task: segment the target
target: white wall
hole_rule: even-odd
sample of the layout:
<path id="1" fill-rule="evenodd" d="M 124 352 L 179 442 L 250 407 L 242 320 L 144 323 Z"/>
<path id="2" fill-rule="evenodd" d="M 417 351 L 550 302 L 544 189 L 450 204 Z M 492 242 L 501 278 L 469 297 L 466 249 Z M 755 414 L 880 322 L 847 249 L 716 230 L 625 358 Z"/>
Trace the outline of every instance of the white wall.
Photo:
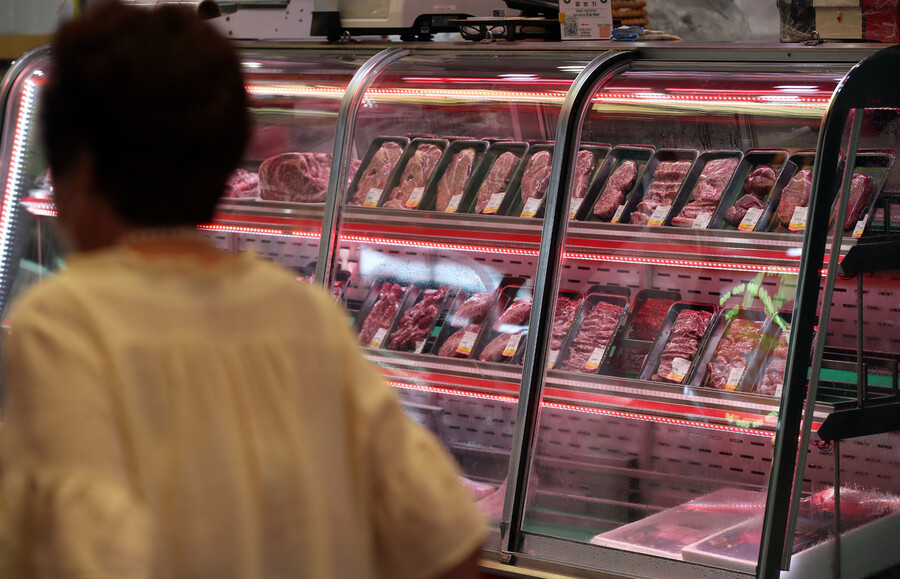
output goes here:
<path id="1" fill-rule="evenodd" d="M 73 14 L 73 0 L 0 0 L 0 35 L 26 35 L 49 34 L 54 32 L 60 20 L 70 18 Z"/>

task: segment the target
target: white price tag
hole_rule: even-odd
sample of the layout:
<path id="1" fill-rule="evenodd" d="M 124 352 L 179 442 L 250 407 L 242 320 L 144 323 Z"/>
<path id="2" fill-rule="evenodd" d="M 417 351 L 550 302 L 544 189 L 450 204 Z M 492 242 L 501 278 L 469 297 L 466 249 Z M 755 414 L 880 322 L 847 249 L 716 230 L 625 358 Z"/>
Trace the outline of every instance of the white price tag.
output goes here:
<path id="1" fill-rule="evenodd" d="M 573 219 L 576 215 L 582 204 L 585 198 L 574 198 L 570 200 L 569 215 L 569 219 Z"/>
<path id="2" fill-rule="evenodd" d="M 776 387 L 776 389 L 774 395 L 776 398 L 780 398 L 782 393 L 783 387 L 783 382 L 779 382 Z"/>
<path id="3" fill-rule="evenodd" d="M 852 236 L 855 240 L 861 237 L 865 229 L 868 219 L 867 215 L 858 221 L 853 231 Z"/>
<path id="4" fill-rule="evenodd" d="M 493 214 L 497 212 L 504 198 L 505 194 L 504 192 L 499 192 L 501 193 L 496 193 L 491 196 L 486 207 L 482 213 L 489 214 Z"/>
<path id="5" fill-rule="evenodd" d="M 737 387 L 743 375 L 745 367 L 741 366 L 737 366 L 732 368 L 727 379 L 725 386 L 726 390 L 736 390 Z"/>
<path id="6" fill-rule="evenodd" d="M 756 227 L 763 212 L 763 208 L 753 207 L 748 209 L 744 217 L 737 228 L 742 231 L 751 231 Z"/>
<path id="7" fill-rule="evenodd" d="M 551 350 L 548 355 L 548 368 L 551 369 L 553 368 L 558 358 L 559 354 L 559 350 Z"/>
<path id="8" fill-rule="evenodd" d="M 605 352 L 605 347 L 599 347 L 594 349 L 591 355 L 583 368 L 590 371 L 596 370 L 599 366 L 602 358 Z"/>
<path id="9" fill-rule="evenodd" d="M 420 340 L 422 341 L 417 341 L 415 345 L 415 353 L 419 354 L 423 351 L 426 341 L 424 340 Z"/>
<path id="10" fill-rule="evenodd" d="M 709 224 L 712 218 L 712 213 L 702 213 L 695 218 L 692 224 L 692 229 L 705 229 Z"/>
<path id="11" fill-rule="evenodd" d="M 522 334 L 512 334 L 509 338 L 506 346 L 502 353 L 503 357 L 510 357 L 514 356 L 518 349 L 522 336 Z"/>
<path id="12" fill-rule="evenodd" d="M 653 226 L 660 225 L 664 222 L 670 210 L 671 206 L 669 205 L 658 205 L 654 210 L 650 217 L 648 224 Z"/>
<path id="13" fill-rule="evenodd" d="M 383 190 L 378 188 L 371 188 L 368 193 L 364 202 L 364 206 L 371 207 L 377 207 L 383 192 Z"/>
<path id="14" fill-rule="evenodd" d="M 478 334 L 471 332 L 466 332 L 460 342 L 456 350 L 457 353 L 462 354 L 467 356 L 470 355 L 475 343 Z"/>
<path id="15" fill-rule="evenodd" d="M 665 377 L 669 380 L 679 383 L 681 383 L 690 370 L 691 365 L 691 361 L 679 357 L 675 357 L 672 362 L 670 373 Z"/>
<path id="16" fill-rule="evenodd" d="M 537 212 L 541 202 L 541 198 L 532 197 L 528 199 L 519 217 L 533 217 Z"/>
<path id="17" fill-rule="evenodd" d="M 376 332 L 369 344 L 370 347 L 375 348 L 380 348 L 388 332 L 388 328 L 379 328 Z"/>
<path id="18" fill-rule="evenodd" d="M 456 212 L 459 207 L 461 201 L 464 194 L 458 194 L 453 196 L 452 196 L 446 209 L 445 208 L 445 212 L 452 213 Z"/>
<path id="19" fill-rule="evenodd" d="M 423 187 L 415 187 L 404 205 L 409 208 L 414 208 L 418 206 L 421 201 L 424 194 L 425 188 Z"/>
<path id="20" fill-rule="evenodd" d="M 623 205 L 619 205 L 611 221 L 611 223 L 618 223 L 625 209 L 626 205 L 622 204 Z"/>
<path id="21" fill-rule="evenodd" d="M 801 231 L 805 230 L 808 213 L 808 207 L 804 207 L 796 206 L 790 221 L 789 228 L 790 231 Z"/>

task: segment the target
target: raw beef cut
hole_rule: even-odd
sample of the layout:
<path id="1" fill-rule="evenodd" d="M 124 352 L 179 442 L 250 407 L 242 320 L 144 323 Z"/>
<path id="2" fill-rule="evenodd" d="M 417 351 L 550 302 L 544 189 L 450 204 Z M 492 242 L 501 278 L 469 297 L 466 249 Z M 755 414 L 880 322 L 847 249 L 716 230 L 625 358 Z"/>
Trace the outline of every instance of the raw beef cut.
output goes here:
<path id="1" fill-rule="evenodd" d="M 688 202 L 677 216 L 673 218 L 672 225 L 686 227 L 691 227 L 698 216 L 705 215 L 712 215 L 715 211 L 728 184 L 739 162 L 739 158 L 733 157 L 710 160 L 704 167 L 692 192 Z"/>
<path id="2" fill-rule="evenodd" d="M 236 169 L 227 180 L 224 193 L 223 198 L 256 198 L 259 194 L 259 177 L 257 173 L 252 172 L 242 169 Z"/>
<path id="3" fill-rule="evenodd" d="M 495 331 L 500 332 L 482 349 L 478 360 L 496 362 L 501 361 L 503 357 L 503 352 L 507 347 L 511 335 L 524 333 L 519 329 L 527 324 L 532 308 L 532 299 L 528 297 L 518 299 L 511 303 L 500 316 L 494 326 Z"/>
<path id="4" fill-rule="evenodd" d="M 493 362 L 499 362 L 503 360 L 503 353 L 509 343 L 511 336 L 517 334 L 521 334 L 521 332 L 514 332 L 510 333 L 502 333 L 498 335 L 487 344 L 482 350 L 478 358 L 480 361 Z"/>
<path id="5" fill-rule="evenodd" d="M 786 365 L 790 335 L 790 329 L 785 329 L 781 334 L 778 340 L 777 346 L 770 356 L 769 360 L 762 375 L 757 388 L 758 393 L 771 396 L 776 394 L 779 387 L 783 382 Z"/>
<path id="6" fill-rule="evenodd" d="M 403 149 L 399 144 L 391 141 L 385 141 L 374 154 L 358 180 L 356 190 L 349 205 L 363 206 L 371 189 L 384 189 L 395 166 L 402 154 Z"/>
<path id="7" fill-rule="evenodd" d="M 438 355 L 444 357 L 452 357 L 463 358 L 467 357 L 466 355 L 456 352 L 464 336 L 468 333 L 478 334 L 481 326 L 477 323 L 468 325 L 457 331 L 446 339 L 444 343 L 439 350 Z"/>
<path id="8" fill-rule="evenodd" d="M 650 342 L 654 340 L 667 313 L 674 300 L 653 298 L 645 300 L 633 317 L 627 338 L 632 339 Z M 649 348 L 622 348 L 620 352 L 617 352 L 612 362 L 612 366 L 618 373 L 639 373 L 649 350 Z"/>
<path id="9" fill-rule="evenodd" d="M 526 165 L 521 179 L 520 192 L 523 203 L 527 203 L 530 198 L 542 198 L 546 191 L 549 181 L 551 169 L 551 162 L 552 160 L 550 151 L 539 151 L 530 157 Z"/>
<path id="10" fill-rule="evenodd" d="M 624 204 L 626 195 L 634 185 L 637 174 L 637 164 L 633 161 L 625 161 L 619 165 L 609 178 L 598 201 L 594 208 L 594 215 L 606 221 L 611 220 L 620 205 Z"/>
<path id="11" fill-rule="evenodd" d="M 680 311 L 675 321 L 659 360 L 659 364 L 656 372 L 650 380 L 680 383 L 681 381 L 674 378 L 668 378 L 673 368 L 673 359 L 679 358 L 692 362 L 697 353 L 700 342 L 706 331 L 713 314 L 709 311 L 690 309 L 685 309 Z"/>
<path id="12" fill-rule="evenodd" d="M 389 348 L 393 350 L 408 351 L 416 350 L 417 343 L 425 341 L 433 328 L 442 303 L 447 292 L 446 288 L 441 288 L 433 292 L 426 292 L 425 296 L 417 303 L 408 309 L 401 317 L 390 339 Z"/>
<path id="13" fill-rule="evenodd" d="M 848 205 L 844 223 L 844 231 L 853 229 L 857 222 L 862 216 L 863 211 L 867 208 L 870 199 L 874 190 L 874 181 L 870 176 L 859 173 L 854 173 L 852 177 Z M 838 206 L 836 202 L 831 219 L 836 219 Z"/>
<path id="14" fill-rule="evenodd" d="M 760 199 L 764 199 L 768 195 L 775 183 L 777 174 L 773 167 L 766 165 L 761 165 L 752 171 L 745 180 L 743 187 L 745 192 Z"/>
<path id="15" fill-rule="evenodd" d="M 267 200 L 312 203 L 323 202 L 326 197 L 331 164 L 331 153 L 285 153 L 268 159 L 261 164 L 259 172 L 259 185 L 260 197 Z"/>
<path id="16" fill-rule="evenodd" d="M 494 162 L 478 191 L 475 212 L 481 213 L 486 209 L 491 198 L 494 194 L 502 192 L 506 187 L 512 172 L 519 160 L 518 156 L 508 151 L 501 154 Z"/>
<path id="17" fill-rule="evenodd" d="M 585 368 L 595 349 L 607 347 L 617 327 L 623 308 L 615 304 L 599 300 L 582 322 L 575 337 L 569 347 L 569 353 L 562 366 L 563 370 L 578 372 L 592 372 L 593 370 Z"/>
<path id="18" fill-rule="evenodd" d="M 360 342 L 364 345 L 369 345 L 379 329 L 388 330 L 399 309 L 401 300 L 405 290 L 401 285 L 385 282 L 380 286 L 378 299 L 367 316 L 360 330 L 359 336 Z"/>
<path id="19" fill-rule="evenodd" d="M 728 222 L 736 226 L 740 225 L 750 208 L 756 208 L 763 209 L 766 205 L 760 198 L 750 194 L 746 194 L 739 199 L 733 206 L 728 209 L 725 217 Z"/>
<path id="20" fill-rule="evenodd" d="M 491 292 L 480 292 L 471 296 L 462 304 L 458 307 L 453 316 L 452 325 L 456 326 L 460 326 L 473 323 L 480 323 L 484 318 L 493 302 L 494 294 Z"/>
<path id="21" fill-rule="evenodd" d="M 472 497 L 476 502 L 490 495 L 496 490 L 496 486 L 488 483 L 484 483 L 473 481 L 461 476 L 458 478 L 463 485 L 471 494 Z"/>
<path id="22" fill-rule="evenodd" d="M 447 166 L 437 186 L 436 211 L 446 211 L 452 198 L 457 195 L 462 195 L 471 173 L 477 152 L 474 148 L 466 148 L 456 154 Z"/>
<path id="23" fill-rule="evenodd" d="M 507 307 L 498 319 L 496 323 L 497 330 L 502 331 L 502 326 L 520 326 L 527 323 L 532 309 L 532 297 L 526 297 L 517 299 Z"/>
<path id="24" fill-rule="evenodd" d="M 580 300 L 562 296 L 558 296 L 553 321 L 550 349 L 557 352 L 561 347 L 571 325 L 580 304 Z"/>
<path id="25" fill-rule="evenodd" d="M 782 226 L 786 228 L 789 227 L 794 212 L 797 207 L 808 207 L 812 184 L 812 172 L 809 170 L 802 170 L 795 175 L 784 189 L 782 193 L 777 213 Z"/>
<path id="26" fill-rule="evenodd" d="M 663 161 L 658 164 L 649 188 L 631 216 L 631 224 L 647 224 L 657 207 L 672 205 L 680 187 L 692 164 L 690 161 Z"/>
<path id="27" fill-rule="evenodd" d="M 590 179 L 595 166 L 595 161 L 594 154 L 589 150 L 580 150 L 576 158 L 575 171 L 572 193 L 572 198 L 584 198 L 586 194 Z"/>
<path id="28" fill-rule="evenodd" d="M 734 389 L 736 384 L 729 387 L 727 383 L 732 370 L 737 367 L 747 368 L 748 359 L 757 344 L 760 334 L 762 322 L 743 319 L 735 319 L 728 326 L 717 346 L 712 359 L 707 366 L 705 386 L 717 389 Z"/>
<path id="29" fill-rule="evenodd" d="M 441 157 L 442 149 L 432 144 L 424 143 L 418 146 L 413 154 L 406 163 L 400 178 L 399 184 L 390 191 L 389 198 L 382 206 L 390 208 L 406 208 L 406 203 L 415 188 L 426 186 L 436 165 Z"/>

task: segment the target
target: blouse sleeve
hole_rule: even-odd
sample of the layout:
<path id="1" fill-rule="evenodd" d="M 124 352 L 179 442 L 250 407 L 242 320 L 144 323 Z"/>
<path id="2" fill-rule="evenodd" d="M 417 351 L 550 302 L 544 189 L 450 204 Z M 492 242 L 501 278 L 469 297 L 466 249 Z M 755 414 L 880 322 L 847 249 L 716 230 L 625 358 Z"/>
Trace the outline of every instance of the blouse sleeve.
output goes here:
<path id="1" fill-rule="evenodd" d="M 101 360 L 101 350 L 77 316 L 77 308 L 67 307 L 64 299 L 41 301 L 29 298 L 15 310 L 11 332 L 4 344 L 3 360 L 6 397 L 2 410 L 4 421 L 0 438 L 0 577 L 71 578 L 142 578 L 151 576 L 151 520 L 129 481 L 128 463 L 119 428 L 120 417 Z"/>

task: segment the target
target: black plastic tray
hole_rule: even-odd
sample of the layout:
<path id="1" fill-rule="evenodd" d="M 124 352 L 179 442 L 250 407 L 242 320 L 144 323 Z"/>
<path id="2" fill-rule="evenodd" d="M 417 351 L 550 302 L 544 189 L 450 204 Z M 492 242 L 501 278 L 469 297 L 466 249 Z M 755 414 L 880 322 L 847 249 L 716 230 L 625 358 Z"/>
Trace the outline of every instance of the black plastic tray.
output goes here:
<path id="1" fill-rule="evenodd" d="M 778 341 L 782 335 L 783 327 L 790 328 L 792 316 L 792 312 L 778 312 L 769 318 L 763 330 L 763 337 L 752 356 L 748 367 L 750 371 L 746 372 L 739 387 L 742 392 L 758 393 L 757 389 L 764 373 L 771 361 L 771 355 L 777 347 Z M 780 391 L 775 395 L 780 397 Z"/>
<path id="2" fill-rule="evenodd" d="M 629 197 L 639 181 L 648 162 L 655 152 L 655 148 L 651 146 L 620 145 L 612 148 L 594 179 L 575 217 L 576 220 L 587 221 L 607 221 L 598 217 L 593 213 L 594 207 L 599 199 L 610 177 L 622 162 L 631 160 L 637 164 L 638 168 L 634 185 L 630 191 L 626 193 L 624 206 L 627 206 Z"/>
<path id="3" fill-rule="evenodd" d="M 759 344 L 765 329 L 766 314 L 763 310 L 747 308 L 725 308 L 719 312 L 704 348 L 699 357 L 690 381 L 690 386 L 710 388 L 706 383 L 706 379 L 708 367 L 721 340 L 731 328 L 731 323 L 735 320 L 747 320 L 759 323 L 760 332 L 752 350 L 745 357 L 744 370 L 732 389 L 739 391 L 744 383 L 744 375 L 751 371 L 753 353 Z"/>
<path id="4" fill-rule="evenodd" d="M 686 225 L 676 225 L 672 222 L 690 201 L 699 183 L 700 178 L 707 164 L 712 160 L 730 158 L 737 158 L 739 166 L 743 156 L 743 152 L 734 150 L 713 150 L 701 153 L 696 159 L 684 181 L 682 187 L 664 224 L 679 227 L 690 227 Z M 738 166 L 736 166 L 720 196 L 719 204 L 710 216 L 710 219 L 705 227 L 699 227 L 699 224 L 692 224 L 690 228 L 707 229 L 709 225 L 721 205 L 722 201 L 733 187 L 736 179 Z"/>
<path id="5" fill-rule="evenodd" d="M 455 156 L 462 151 L 470 148 L 475 150 L 475 157 L 467 181 L 458 193 L 460 197 L 455 209 L 451 211 L 449 206 L 442 211 L 451 213 L 456 211 L 462 202 L 468 185 L 475 173 L 481 159 L 489 145 L 485 141 L 462 139 L 455 139 L 445 148 L 444 153 L 434 170 L 431 181 L 426 188 L 424 195 L 418 206 L 419 210 L 437 210 L 437 194 L 440 181 Z"/>
<path id="6" fill-rule="evenodd" d="M 446 314 L 447 307 L 454 299 L 457 289 L 451 286 L 438 286 L 427 282 L 423 283 L 417 282 L 407 291 L 399 311 L 392 324 L 384 345 L 388 349 L 395 350 L 390 347 L 390 342 L 401 320 L 405 313 L 424 299 L 429 292 L 439 291 L 441 287 L 445 289 L 446 293 L 439 306 L 437 315 L 425 334 L 425 339 L 419 343 L 413 351 L 417 353 L 427 353 L 435 338 L 434 331 L 442 314 Z"/>
<path id="7" fill-rule="evenodd" d="M 693 165 L 699 155 L 698 151 L 690 149 L 659 149 L 651 157 L 643 171 L 638 177 L 637 182 L 632 192 L 626 199 L 626 206 L 618 222 L 623 223 L 631 223 L 631 216 L 655 179 L 655 174 L 659 163 L 665 161 L 689 161 Z M 687 182 L 693 170 L 689 168 L 688 172 L 681 184 L 673 199 L 673 205 L 668 206 L 668 211 L 659 222 L 660 225 L 665 223 L 670 217 L 674 204 L 685 189 L 692 186 Z M 649 222 L 646 226 L 653 226 Z"/>
<path id="8" fill-rule="evenodd" d="M 536 199 L 536 206 L 529 207 L 535 211 L 529 214 L 523 214 L 526 205 L 521 196 L 521 181 L 528 164 L 532 157 L 538 153 L 544 151 L 549 152 L 551 156 L 551 168 L 555 147 L 552 143 L 540 142 L 529 142 L 529 148 L 516 170 L 510 181 L 508 189 L 509 193 L 505 201 L 505 205 L 501 205 L 498 214 L 519 217 L 535 217 L 540 209 L 542 214 L 544 199 L 546 192 Z M 549 187 L 549 173 L 548 175 L 548 189 Z"/>
<path id="9" fill-rule="evenodd" d="M 411 285 L 407 281 L 389 277 L 380 277 L 372 286 L 355 319 L 354 326 L 357 336 L 359 334 L 365 321 L 371 312 L 379 297 L 381 287 L 386 283 L 393 283 L 399 285 L 404 288 L 404 293 L 401 297 L 400 302 L 401 306 L 395 314 L 386 330 L 386 333 L 380 344 L 374 346 L 371 342 L 363 345 L 368 347 L 381 348 L 386 345 L 387 337 L 392 329 Z"/>
<path id="10" fill-rule="evenodd" d="M 411 140 L 406 137 L 376 137 L 370 144 L 351 182 L 346 200 L 346 205 L 352 205 L 352 201 L 356 194 L 361 175 L 371 162 L 372 158 L 384 142 L 395 142 L 405 149 Z M 402 153 L 401 157 L 394 166 L 391 174 L 385 184 L 385 186 L 389 185 L 393 177 L 393 173 L 397 171 L 397 166 L 402 158 Z M 383 188 L 381 193 L 378 197 L 377 203 L 380 204 L 384 192 Z M 359 204 L 359 206 L 365 205 L 365 198 L 363 203 Z"/>
<path id="11" fill-rule="evenodd" d="M 599 353 L 599 358 L 595 360 L 596 366 L 592 368 L 583 367 L 584 373 L 596 374 L 605 363 L 610 354 L 612 345 L 623 327 L 623 323 L 627 316 L 628 298 L 620 295 L 596 293 L 592 293 L 586 297 L 574 320 L 557 358 L 552 367 L 562 369 L 569 356 L 571 345 L 578 335 L 581 325 L 585 319 L 599 302 L 604 302 L 616 305 L 622 308 L 615 328 L 610 336 L 609 341 L 602 348 L 595 346 L 595 353 Z"/>
<path id="12" fill-rule="evenodd" d="M 794 170 L 790 177 L 780 180 L 772 194 L 772 198 L 765 214 L 763 216 L 762 220 L 768 219 L 768 230 L 780 233 L 794 233 L 803 234 L 803 228 L 792 232 L 789 227 L 782 226 L 777 215 L 777 211 L 783 191 L 793 177 L 802 170 L 814 170 L 816 155 L 815 151 L 803 150 L 794 153 L 790 156 L 788 167 Z M 842 155 L 835 170 L 838 177 L 838 183 L 843 170 L 844 159 Z M 827 200 L 830 205 L 833 201 L 836 191 L 831 191 Z M 811 195 L 817 193 L 813 191 Z M 786 169 L 783 173 L 787 173 Z"/>
<path id="13" fill-rule="evenodd" d="M 703 336 L 698 344 L 698 350 L 692 361 L 689 369 L 680 383 L 684 385 L 690 384 L 691 377 L 697 366 L 698 360 L 704 349 L 707 340 L 715 321 L 717 308 L 715 305 L 682 301 L 676 303 L 671 306 L 662 324 L 652 347 L 644 362 L 639 378 L 643 380 L 650 380 L 657 370 L 660 362 L 660 357 L 668 341 L 675 322 L 679 313 L 684 309 L 704 310 L 713 314 Z"/>
<path id="14" fill-rule="evenodd" d="M 378 205 L 380 207 L 390 199 L 390 195 L 393 190 L 400 185 L 400 180 L 407 164 L 421 145 L 430 144 L 438 147 L 442 152 L 442 156 L 448 145 L 448 141 L 442 139 L 426 138 L 416 137 L 405 148 L 393 171 L 380 199 Z M 423 187 L 422 196 L 435 175 L 437 164 Z M 421 199 L 412 205 L 408 200 L 402 208 L 411 209 L 415 209 L 421 203 Z"/>
<path id="15" fill-rule="evenodd" d="M 513 362 L 520 363 L 520 352 L 524 350 L 525 342 L 524 338 L 528 331 L 527 323 L 513 331 L 498 327 L 498 321 L 503 312 L 516 301 L 522 299 L 531 299 L 533 295 L 533 287 L 528 287 L 509 285 L 500 290 L 498 299 L 494 307 L 489 313 L 489 323 L 483 325 L 482 331 L 472 353 L 472 357 L 479 360 L 483 350 L 490 342 L 502 335 L 520 335 L 516 342 L 508 345 L 515 348 L 507 355 L 506 350 L 499 363 L 508 363 Z"/>
<path id="16" fill-rule="evenodd" d="M 569 219 L 574 219 L 581 210 L 581 206 L 588 202 L 591 190 L 595 182 L 599 177 L 609 155 L 611 150 L 610 146 L 605 144 L 583 143 L 579 150 L 588 150 L 594 152 L 594 167 L 588 179 L 584 197 L 580 198 L 571 197 L 573 192 L 569 192 Z M 543 218 L 543 206 L 540 210 L 539 216 Z"/>
<path id="17" fill-rule="evenodd" d="M 626 320 L 620 332 L 616 336 L 612 345 L 612 350 L 605 363 L 600 369 L 600 374 L 633 377 L 639 375 L 641 367 L 637 367 L 637 372 L 627 372 L 618 368 L 615 361 L 621 357 L 626 350 L 636 350 L 649 352 L 653 345 L 653 340 L 646 341 L 631 338 L 632 327 L 636 316 L 647 300 L 654 299 L 666 299 L 674 303 L 681 300 L 680 292 L 652 289 L 642 289 L 637 293 L 628 310 Z"/>
<path id="18" fill-rule="evenodd" d="M 447 339 L 457 332 L 463 329 L 470 324 L 464 323 L 457 323 L 462 321 L 454 319 L 456 310 L 468 299 L 479 292 L 470 292 L 459 291 L 451 301 L 449 306 L 440 326 L 437 336 L 432 345 L 430 351 L 433 355 L 437 355 Z M 475 342 L 477 344 L 478 338 L 486 322 L 490 317 L 491 313 L 496 306 L 496 302 L 498 298 L 498 293 L 492 292 L 491 304 L 485 317 L 479 322 L 473 322 L 478 324 Z M 471 351 L 469 355 L 464 357 L 471 357 Z"/>
<path id="19" fill-rule="evenodd" d="M 524 157 L 528 150 L 529 144 L 522 142 L 497 141 L 492 143 L 485 152 L 470 178 L 466 191 L 457 213 L 474 213 L 477 205 L 478 192 L 484 180 L 490 171 L 497 157 L 506 152 L 513 152 L 519 159 L 510 174 L 510 178 L 502 192 L 503 198 L 495 214 L 504 215 L 503 210 L 509 206 L 510 184 L 521 164 Z"/>
<path id="20" fill-rule="evenodd" d="M 874 182 L 874 190 L 868 203 L 850 229 L 844 230 L 852 232 L 852 237 L 861 237 L 870 224 L 874 209 L 884 189 L 896 157 L 896 152 L 892 150 L 883 150 L 879 151 L 857 151 L 856 161 L 853 173 L 860 173 L 870 176 Z M 831 227 L 833 231 L 835 226 L 834 219 L 839 198 L 840 188 L 832 208 Z"/>
<path id="21" fill-rule="evenodd" d="M 751 149 L 745 152 L 730 186 L 723 196 L 718 209 L 711 220 L 709 228 L 717 229 L 735 230 L 739 227 L 728 222 L 725 217 L 729 209 L 741 198 L 745 195 L 744 185 L 749 174 L 760 166 L 767 165 L 773 168 L 776 174 L 775 183 L 762 200 L 764 204 L 763 211 L 755 226 L 751 227 L 751 231 L 765 231 L 769 225 L 763 220 L 772 199 L 774 190 L 782 190 L 789 180 L 782 180 L 785 175 L 793 176 L 795 169 L 788 166 L 788 150 L 778 150 Z"/>

